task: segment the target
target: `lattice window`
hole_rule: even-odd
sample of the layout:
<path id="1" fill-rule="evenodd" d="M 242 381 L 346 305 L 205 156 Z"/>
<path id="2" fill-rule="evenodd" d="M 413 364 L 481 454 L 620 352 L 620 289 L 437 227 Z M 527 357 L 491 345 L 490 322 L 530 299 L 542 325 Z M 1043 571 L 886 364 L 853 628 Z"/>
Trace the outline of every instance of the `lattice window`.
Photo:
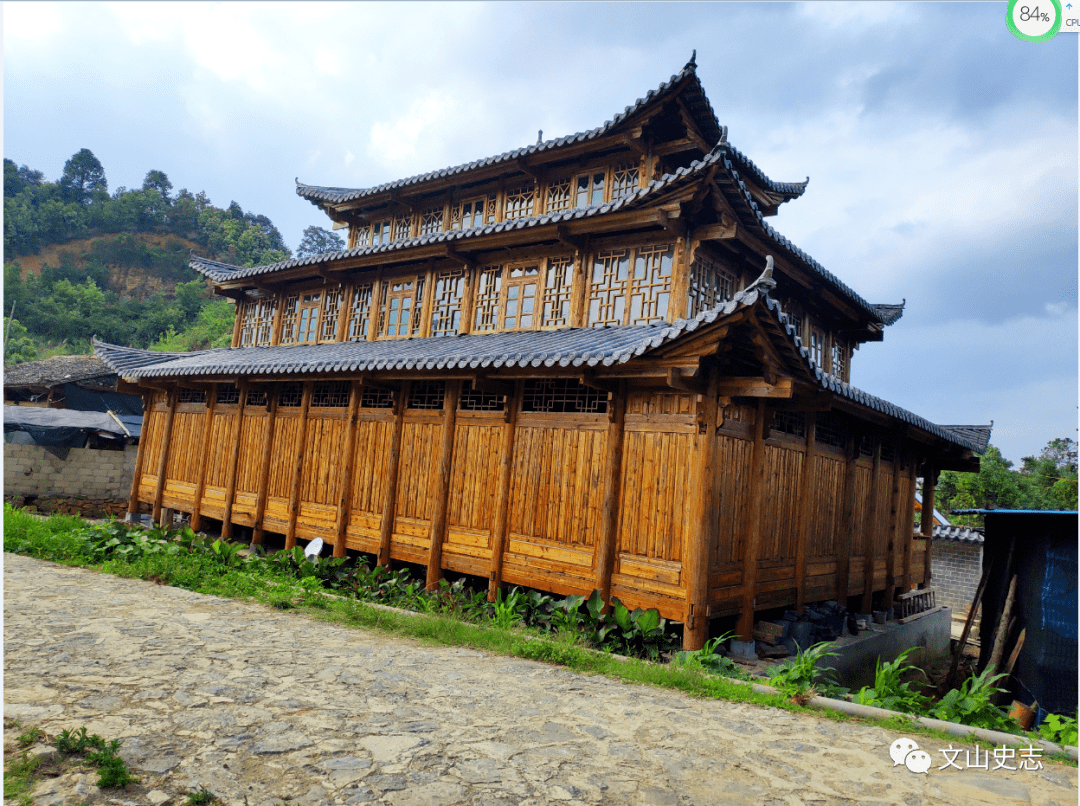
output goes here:
<path id="1" fill-rule="evenodd" d="M 499 320 L 499 305 L 501 297 L 503 266 L 487 266 L 477 273 L 477 288 L 475 298 L 475 316 L 473 332 L 482 332 L 493 331 L 497 329 Z"/>
<path id="2" fill-rule="evenodd" d="M 734 295 L 735 285 L 735 276 L 716 264 L 702 257 L 697 257 L 691 266 L 688 309 L 690 317 L 711 308 L 723 301 L 730 299 Z"/>
<path id="3" fill-rule="evenodd" d="M 670 296 L 674 248 L 672 244 L 637 249 L 634 264 L 628 324 L 646 323 L 666 317 Z"/>
<path id="4" fill-rule="evenodd" d="M 355 248 L 370 246 L 371 240 L 371 226 L 356 227 L 355 234 Z"/>
<path id="5" fill-rule="evenodd" d="M 282 385 L 279 395 L 279 407 L 301 407 L 303 398 L 303 384 L 300 382 L 289 382 Z"/>
<path id="6" fill-rule="evenodd" d="M 239 346 L 243 347 L 254 346 L 255 342 L 255 332 L 256 328 L 255 323 L 261 301 L 249 301 L 243 303 L 240 316 L 241 320 Z"/>
<path id="7" fill-rule="evenodd" d="M 607 413 L 607 394 L 593 388 L 585 386 L 574 379 L 559 378 L 526 380 L 522 405 L 522 412 L 581 413 Z"/>
<path id="8" fill-rule="evenodd" d="M 474 199 L 467 200 L 454 204 L 451 209 L 450 229 L 469 229 L 495 223 L 495 198 L 485 196 Z"/>
<path id="9" fill-rule="evenodd" d="M 776 412 L 773 422 L 772 429 L 778 432 L 792 435 L 798 437 L 806 437 L 806 421 L 805 414 L 801 412 L 797 412 L 780 410 Z"/>
<path id="10" fill-rule="evenodd" d="M 342 289 L 326 290 L 322 311 L 319 341 L 335 341 L 337 336 L 343 293 Z"/>
<path id="11" fill-rule="evenodd" d="M 465 284 L 465 271 L 460 269 L 436 273 L 431 328 L 431 337 L 455 336 L 459 331 L 461 322 L 462 306 Z"/>
<path id="12" fill-rule="evenodd" d="M 207 400 L 206 390 L 201 389 L 181 388 L 178 392 L 178 403 L 183 404 L 187 403 L 194 404 L 205 404 Z"/>
<path id="13" fill-rule="evenodd" d="M 802 340 L 803 334 L 803 330 L 804 318 L 800 310 L 794 306 L 794 303 L 789 303 L 785 311 L 785 315 L 789 323 L 794 329 L 798 337 Z"/>
<path id="14" fill-rule="evenodd" d="M 567 178 L 552 182 L 548 186 L 545 208 L 547 212 L 557 212 L 571 209 L 572 205 L 571 198 L 571 178 Z"/>
<path id="15" fill-rule="evenodd" d="M 846 345 L 838 342 L 834 342 L 831 352 L 831 373 L 842 380 L 848 380 L 848 350 Z"/>
<path id="16" fill-rule="evenodd" d="M 604 192 L 606 176 L 606 170 L 577 176 L 575 182 L 575 207 L 582 207 L 599 205 L 604 203 Z"/>
<path id="17" fill-rule="evenodd" d="M 362 390 L 360 408 L 377 409 L 384 409 L 393 408 L 394 402 L 394 396 L 392 390 L 381 388 L 374 388 L 365 386 Z"/>
<path id="18" fill-rule="evenodd" d="M 411 335 L 415 336 L 419 334 L 420 330 L 421 322 L 420 314 L 422 310 L 425 287 L 425 278 L 422 276 L 417 278 L 414 308 L 415 314 L 411 331 Z"/>
<path id="19" fill-rule="evenodd" d="M 387 244 L 396 239 L 394 236 L 394 219 L 387 218 L 380 221 L 372 222 L 370 229 L 370 241 L 371 245 Z"/>
<path id="20" fill-rule="evenodd" d="M 336 408 L 348 407 L 350 398 L 350 383 L 346 381 L 322 381 L 314 384 L 311 402 L 311 407 Z"/>
<path id="21" fill-rule="evenodd" d="M 810 355 L 815 364 L 819 367 L 825 369 L 824 359 L 825 361 L 825 333 L 815 328 L 811 328 L 810 343 Z"/>
<path id="22" fill-rule="evenodd" d="M 535 182 L 509 190 L 506 194 L 506 203 L 504 215 L 504 220 L 509 220 L 532 216 L 534 211 L 537 192 Z"/>
<path id="23" fill-rule="evenodd" d="M 846 420 L 830 411 L 818 414 L 815 432 L 815 439 L 817 443 L 840 447 L 845 447 L 848 431 L 848 424 Z"/>
<path id="24" fill-rule="evenodd" d="M 299 305 L 298 327 L 296 339 L 296 343 L 312 343 L 317 341 L 319 332 L 319 324 L 323 295 L 321 291 L 302 294 Z"/>
<path id="25" fill-rule="evenodd" d="M 490 394 L 474 390 L 471 381 L 466 381 L 463 386 L 460 399 L 459 410 L 464 411 L 505 411 L 505 395 Z"/>
<path id="26" fill-rule="evenodd" d="M 873 436 L 868 435 L 862 435 L 859 439 L 859 450 L 860 456 L 869 457 L 873 456 L 874 444 Z"/>
<path id="27" fill-rule="evenodd" d="M 273 325 L 277 310 L 278 301 L 276 297 L 275 298 L 264 300 L 262 304 L 258 315 L 255 321 L 255 346 L 270 345 L 272 341 Z"/>
<path id="28" fill-rule="evenodd" d="M 217 389 L 216 402 L 219 405 L 234 405 L 239 403 L 240 396 L 238 387 L 234 384 L 219 384 Z"/>
<path id="29" fill-rule="evenodd" d="M 351 341 L 366 340 L 371 326 L 371 306 L 373 291 L 372 282 L 354 286 L 349 312 L 348 339 Z"/>
<path id="30" fill-rule="evenodd" d="M 637 165 L 627 165 L 625 166 L 617 166 L 613 169 L 612 176 L 611 194 L 610 199 L 613 201 L 624 196 L 628 195 L 638 188 L 639 184 L 639 170 Z"/>
<path id="31" fill-rule="evenodd" d="M 540 273 L 538 265 L 509 267 L 505 281 L 502 322 L 503 330 L 532 329 L 535 325 L 535 319 Z"/>
<path id="32" fill-rule="evenodd" d="M 573 273 L 573 258 L 549 258 L 547 267 L 541 327 L 561 327 L 570 325 L 572 279 Z"/>
<path id="33" fill-rule="evenodd" d="M 416 293 L 416 280 L 403 280 L 389 282 L 383 285 L 383 300 L 382 309 L 380 314 L 381 328 L 383 335 L 391 337 L 406 336 L 411 334 L 413 320 L 414 300 Z"/>
<path id="34" fill-rule="evenodd" d="M 445 392 L 445 381 L 418 381 L 410 384 L 407 406 L 410 409 L 427 409 L 431 410 L 442 409 Z"/>
<path id="35" fill-rule="evenodd" d="M 247 406 L 252 406 L 265 407 L 267 404 L 267 392 L 264 390 L 249 389 L 247 392 L 245 402 Z"/>
<path id="36" fill-rule="evenodd" d="M 444 207 L 440 206 L 423 210 L 421 214 L 420 225 L 420 236 L 441 232 L 443 229 Z"/>
<path id="37" fill-rule="evenodd" d="M 392 239 L 396 241 L 408 239 L 411 234 L 412 220 L 410 215 L 400 215 L 393 220 L 393 235 Z"/>
<path id="38" fill-rule="evenodd" d="M 895 444 L 893 440 L 889 439 L 885 440 L 882 440 L 881 457 L 881 461 L 890 463 L 894 462 L 896 452 L 895 449 Z"/>
<path id="39" fill-rule="evenodd" d="M 623 249 L 598 253 L 594 263 L 589 303 L 589 324 L 593 326 L 614 325 L 622 325 L 625 317 L 626 297 L 625 288 L 629 272 L 629 250 Z"/>
<path id="40" fill-rule="evenodd" d="M 299 309 L 299 295 L 294 294 L 286 297 L 282 319 L 282 327 L 279 344 L 288 344 L 295 343 L 297 339 L 297 329 Z"/>

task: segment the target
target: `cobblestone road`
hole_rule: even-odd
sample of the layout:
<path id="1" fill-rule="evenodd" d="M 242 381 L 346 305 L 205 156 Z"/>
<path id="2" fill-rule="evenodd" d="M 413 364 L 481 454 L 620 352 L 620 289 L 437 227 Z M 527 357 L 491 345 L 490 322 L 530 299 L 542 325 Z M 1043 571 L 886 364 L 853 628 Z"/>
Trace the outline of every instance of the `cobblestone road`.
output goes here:
<path id="1" fill-rule="evenodd" d="M 124 743 L 121 751 L 143 783 L 114 795 L 95 791 L 92 775 L 71 775 L 42 783 L 34 800 L 39 806 L 80 801 L 133 804 L 183 803 L 180 790 L 206 787 L 230 805 L 292 804 L 660 804 L 1076 804 L 1077 769 L 1049 763 L 1037 771 L 932 770 L 925 776 L 892 765 L 887 748 L 901 733 L 752 706 L 696 700 L 681 694 L 579 675 L 543 664 L 462 649 L 428 647 L 378 634 L 320 624 L 295 613 L 4 555 L 4 714 L 54 733 L 79 726 Z M 945 743 L 918 739 L 939 765 Z"/>

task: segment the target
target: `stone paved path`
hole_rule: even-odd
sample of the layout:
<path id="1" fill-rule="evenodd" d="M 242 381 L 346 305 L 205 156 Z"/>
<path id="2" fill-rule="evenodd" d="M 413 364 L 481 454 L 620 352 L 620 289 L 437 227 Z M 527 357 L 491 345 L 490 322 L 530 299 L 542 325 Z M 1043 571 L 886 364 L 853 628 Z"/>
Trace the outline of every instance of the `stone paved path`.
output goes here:
<path id="1" fill-rule="evenodd" d="M 204 786 L 232 805 L 297 804 L 673 804 L 1076 804 L 1077 769 L 1047 762 L 1041 771 L 938 771 L 919 776 L 890 761 L 887 747 L 902 733 L 746 705 L 696 700 L 682 694 L 576 674 L 552 666 L 465 649 L 428 647 L 378 634 L 325 625 L 296 614 L 6 554 L 4 558 L 4 714 L 53 732 L 84 725 L 108 739 L 123 738 L 122 753 L 142 779 L 142 786 L 112 795 L 92 788 L 93 776 L 57 778 L 38 788 L 38 806 L 81 800 L 130 804 L 182 803 L 181 789 Z M 940 765 L 940 741 L 918 739 Z"/>

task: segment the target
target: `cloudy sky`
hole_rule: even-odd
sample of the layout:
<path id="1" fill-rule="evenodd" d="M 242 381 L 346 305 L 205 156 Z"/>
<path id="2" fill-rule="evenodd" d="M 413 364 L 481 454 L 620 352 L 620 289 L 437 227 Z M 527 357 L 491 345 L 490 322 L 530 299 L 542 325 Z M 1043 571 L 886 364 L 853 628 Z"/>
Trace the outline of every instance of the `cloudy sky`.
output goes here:
<path id="1" fill-rule="evenodd" d="M 306 226 L 328 221 L 294 193 L 294 177 L 306 183 L 362 187 L 503 152 L 535 141 L 595 127 L 679 70 L 696 48 L 700 78 L 731 141 L 776 180 L 811 180 L 805 196 L 782 207 L 772 225 L 872 302 L 908 302 L 905 315 L 880 344 L 865 344 L 852 360 L 855 385 L 942 424 L 995 422 L 993 440 L 1012 461 L 1037 452 L 1050 438 L 1077 434 L 1077 98 L 1078 36 L 1064 32 L 1048 43 L 1024 44 L 1008 34 L 1004 3 L 432 4 L 410 3 L 5 3 L 3 7 L 4 156 L 58 178 L 67 159 L 81 148 L 90 148 L 104 164 L 110 189 L 140 186 L 147 170 L 163 170 L 174 184 L 270 217 L 294 250 Z"/>

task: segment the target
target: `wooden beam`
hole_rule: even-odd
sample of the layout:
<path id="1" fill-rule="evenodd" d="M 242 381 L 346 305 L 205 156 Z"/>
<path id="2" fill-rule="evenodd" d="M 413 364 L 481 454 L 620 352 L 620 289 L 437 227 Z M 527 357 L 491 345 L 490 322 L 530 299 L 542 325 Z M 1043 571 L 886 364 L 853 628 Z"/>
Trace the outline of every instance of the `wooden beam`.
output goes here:
<path id="1" fill-rule="evenodd" d="M 434 590 L 442 576 L 441 560 L 443 543 L 446 535 L 449 494 L 453 460 L 453 451 L 456 423 L 456 416 L 462 383 L 458 380 L 449 380 L 445 386 L 443 428 L 438 462 L 435 479 L 435 506 L 431 522 L 429 553 L 427 567 L 426 584 L 427 590 Z"/>
<path id="2" fill-rule="evenodd" d="M 212 433 L 217 396 L 218 385 L 213 383 L 207 392 L 207 408 L 204 421 L 203 438 L 200 453 L 193 507 L 190 524 L 193 531 L 199 531 L 202 525 L 201 506 L 205 490 L 205 476 L 209 453 L 213 443 Z"/>
<path id="3" fill-rule="evenodd" d="M 902 522 L 902 566 L 901 593 L 905 593 L 912 589 L 912 553 L 914 534 L 914 514 L 916 479 L 916 457 L 912 456 L 909 463 L 908 482 L 908 493 L 904 502 L 904 514 Z"/>
<path id="4" fill-rule="evenodd" d="M 408 382 L 404 382 L 395 392 L 393 413 L 394 417 L 392 429 L 390 450 L 388 459 L 389 463 L 386 473 L 386 487 L 381 510 L 379 548 L 376 564 L 389 567 L 391 550 L 391 544 L 396 512 L 396 494 L 405 405 L 408 393 Z"/>
<path id="5" fill-rule="evenodd" d="M 708 381 L 699 375 L 692 375 L 685 373 L 678 368 L 672 367 L 667 369 L 666 376 L 666 383 L 669 388 L 693 394 L 705 394 L 708 382 L 717 383 L 715 379 Z"/>
<path id="6" fill-rule="evenodd" d="M 930 585 L 932 575 L 931 571 L 933 528 L 933 515 L 935 503 L 935 495 L 937 479 L 937 469 L 932 462 L 927 462 L 923 472 L 924 484 L 923 488 L 920 530 L 925 542 L 924 571 L 921 587 L 926 587 Z"/>
<path id="7" fill-rule="evenodd" d="M 557 240 L 567 246 L 577 251 L 583 251 L 586 238 L 581 236 L 574 236 L 570 234 L 569 229 L 566 224 L 557 224 L 555 230 L 555 235 Z"/>
<path id="8" fill-rule="evenodd" d="M 276 418 L 281 384 L 273 384 L 267 392 L 267 421 L 264 433 L 257 484 L 257 494 L 252 541 L 252 545 L 260 545 L 264 538 L 264 530 L 263 523 L 268 496 L 268 485 L 272 454 L 272 449 L 276 424 Z"/>
<path id="9" fill-rule="evenodd" d="M 471 388 L 475 391 L 487 394 L 501 395 L 507 397 L 507 404 L 509 407 L 510 399 L 515 393 L 515 382 L 511 381 L 494 379 L 488 376 L 476 374 L 470 378 Z"/>
<path id="10" fill-rule="evenodd" d="M 685 238 L 687 228 L 685 220 L 679 212 L 669 211 L 663 208 L 657 208 L 654 215 L 655 222 L 675 238 Z"/>
<path id="11" fill-rule="evenodd" d="M 799 494 L 796 528 L 796 554 L 795 563 L 796 609 L 799 613 L 803 613 L 805 602 L 805 582 L 807 559 L 806 549 L 812 524 L 813 503 L 817 499 L 811 490 L 816 478 L 816 414 L 811 412 L 806 415 L 806 448 L 803 458 L 803 463 L 798 490 Z"/>
<path id="12" fill-rule="evenodd" d="M 872 597 L 874 582 L 875 550 L 875 535 L 877 526 L 878 499 L 880 494 L 881 456 L 881 438 L 874 437 L 874 443 L 871 479 L 870 486 L 867 519 L 864 531 L 866 538 L 866 548 L 864 556 L 864 585 L 860 609 L 863 614 L 872 614 Z"/>
<path id="13" fill-rule="evenodd" d="M 687 607 L 683 633 L 683 650 L 690 651 L 700 650 L 709 636 L 708 603 L 708 577 L 715 539 L 718 534 L 718 514 L 715 497 L 715 485 L 717 441 L 716 425 L 718 410 L 716 388 L 718 380 L 716 370 L 710 370 L 707 379 L 707 391 L 697 399 L 697 415 L 698 427 L 694 439 L 687 509 L 689 520 L 685 559 Z"/>
<path id="14" fill-rule="evenodd" d="M 168 410 L 165 421 L 161 445 L 161 450 L 157 468 L 157 485 L 153 502 L 152 519 L 154 523 L 158 523 L 161 517 L 162 501 L 165 487 L 168 456 L 175 413 L 178 402 L 178 390 L 175 389 L 168 393 Z"/>
<path id="15" fill-rule="evenodd" d="M 784 398 L 790 398 L 792 394 L 792 378 L 788 377 L 777 378 L 774 383 L 769 383 L 765 377 L 726 377 L 720 379 L 718 387 L 718 394 L 731 397 Z"/>
<path id="16" fill-rule="evenodd" d="M 743 641 L 753 641 L 753 622 L 755 607 L 755 590 L 761 538 L 761 517 L 765 486 L 764 471 L 765 440 L 769 434 L 765 422 L 767 414 L 764 399 L 758 399 L 755 420 L 753 427 L 753 442 L 750 472 L 748 478 L 749 485 L 742 568 L 743 577 L 740 615 L 736 631 Z"/>
<path id="17" fill-rule="evenodd" d="M 502 581 L 501 575 L 508 529 L 510 500 L 512 489 L 514 448 L 517 418 L 520 408 L 524 385 L 523 381 L 514 382 L 515 391 L 506 397 L 506 406 L 499 480 L 496 495 L 496 509 L 492 535 L 492 550 L 489 571 L 488 601 L 495 601 Z"/>
<path id="18" fill-rule="evenodd" d="M 860 454 L 861 436 L 853 429 L 847 440 L 845 451 L 846 457 L 843 486 L 842 515 L 837 540 L 837 588 L 836 601 L 846 608 L 848 603 L 851 556 L 856 527 L 855 518 L 856 507 L 855 484 L 857 465 Z"/>
<path id="19" fill-rule="evenodd" d="M 236 482 L 241 446 L 242 427 L 249 384 L 246 380 L 238 382 L 239 396 L 234 432 L 232 436 L 232 455 L 229 462 L 226 486 L 226 497 L 223 515 L 221 536 L 224 541 L 230 539 L 232 534 L 232 511 L 234 503 Z"/>
<path id="20" fill-rule="evenodd" d="M 339 497 L 336 520 L 333 557 L 344 557 L 346 553 L 345 539 L 350 516 L 353 485 L 352 480 L 356 449 L 355 448 L 360 400 L 362 393 L 362 384 L 358 381 L 352 381 L 350 388 L 350 399 L 346 435 L 341 448 L 345 455 L 340 462 L 341 470 L 338 483 Z"/>
<path id="21" fill-rule="evenodd" d="M 895 581 L 896 563 L 901 526 L 900 522 L 903 515 L 900 505 L 900 479 L 903 444 L 904 440 L 902 435 L 898 435 L 895 439 L 891 479 L 892 483 L 889 502 L 889 517 L 888 536 L 886 554 L 886 573 L 883 609 L 887 611 L 892 610 L 895 594 Z"/>
<path id="22" fill-rule="evenodd" d="M 582 385 L 612 394 L 618 394 L 621 387 L 619 381 L 599 377 L 593 372 L 588 371 L 579 373 L 579 381 Z"/>
<path id="23" fill-rule="evenodd" d="M 605 440 L 604 486 L 598 538 L 596 544 L 596 556 L 594 586 L 599 589 L 605 602 L 610 604 L 611 582 L 617 546 L 620 499 L 622 488 L 622 462 L 626 400 L 626 381 L 619 381 L 619 388 L 609 399 L 608 423 Z"/>
<path id="24" fill-rule="evenodd" d="M 141 433 L 137 452 L 137 456 L 130 490 L 127 521 L 133 521 L 137 519 L 139 506 L 138 496 L 145 459 L 145 446 L 149 439 L 149 428 Z M 148 423 L 152 404 L 152 394 L 143 390 L 142 394 L 143 410 L 144 414 L 143 419 L 144 424 Z"/>
<path id="25" fill-rule="evenodd" d="M 702 241 L 714 241 L 727 240 L 735 238 L 738 228 L 737 223 L 734 219 L 725 222 L 703 226 L 694 231 L 694 237 Z"/>
<path id="26" fill-rule="evenodd" d="M 289 513 L 289 518 L 287 526 L 285 548 L 290 549 L 296 545 L 296 526 L 298 515 L 302 485 L 306 438 L 307 434 L 307 422 L 314 385 L 314 381 L 305 381 L 303 388 L 296 453 L 294 459 L 294 470 L 293 481 L 290 494 Z"/>
<path id="27" fill-rule="evenodd" d="M 230 347 L 234 348 L 238 347 L 240 342 L 242 330 L 244 306 L 247 304 L 238 300 L 235 306 L 234 324 Z"/>

